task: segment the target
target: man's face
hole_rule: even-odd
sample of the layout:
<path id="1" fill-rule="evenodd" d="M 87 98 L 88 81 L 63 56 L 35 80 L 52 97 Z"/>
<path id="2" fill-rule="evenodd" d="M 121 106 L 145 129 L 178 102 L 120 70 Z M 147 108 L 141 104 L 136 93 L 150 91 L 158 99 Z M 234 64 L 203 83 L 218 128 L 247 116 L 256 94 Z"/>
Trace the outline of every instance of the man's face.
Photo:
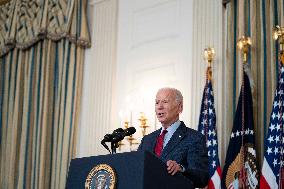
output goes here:
<path id="1" fill-rule="evenodd" d="M 156 116 L 161 123 L 163 127 L 167 128 L 168 127 L 173 123 L 178 120 L 179 116 L 179 112 L 180 114 L 182 111 L 182 103 L 178 103 L 176 100 L 176 97 L 175 92 L 169 89 L 161 89 L 163 90 L 159 90 L 156 96 L 155 107 Z"/>

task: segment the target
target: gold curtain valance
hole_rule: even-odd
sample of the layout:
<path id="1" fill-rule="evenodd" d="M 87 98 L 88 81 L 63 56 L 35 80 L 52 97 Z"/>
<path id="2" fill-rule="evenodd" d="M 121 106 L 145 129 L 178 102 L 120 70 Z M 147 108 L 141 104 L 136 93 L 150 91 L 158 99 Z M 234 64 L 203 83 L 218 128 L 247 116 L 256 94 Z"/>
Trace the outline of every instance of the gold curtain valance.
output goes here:
<path id="1" fill-rule="evenodd" d="M 90 47 L 90 41 L 87 24 L 86 7 L 86 0 L 56 0 L 58 1 L 50 0 L 11 0 L 11 1 L 0 6 L 0 57 L 2 56 L 15 47 L 21 49 L 25 49 L 31 46 L 39 40 L 46 38 L 53 40 L 57 40 L 65 38 L 78 45 L 84 47 Z"/>

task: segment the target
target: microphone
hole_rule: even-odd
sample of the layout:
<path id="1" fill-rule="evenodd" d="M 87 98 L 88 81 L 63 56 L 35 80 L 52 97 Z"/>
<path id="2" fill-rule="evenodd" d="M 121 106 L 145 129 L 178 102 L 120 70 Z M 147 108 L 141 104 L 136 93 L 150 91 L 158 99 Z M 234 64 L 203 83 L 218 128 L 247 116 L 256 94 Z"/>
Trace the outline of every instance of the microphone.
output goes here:
<path id="1" fill-rule="evenodd" d="M 112 149 L 115 153 L 115 148 L 119 147 L 118 146 L 117 143 L 122 140 L 123 140 L 125 136 L 129 136 L 135 133 L 136 131 L 137 130 L 133 127 L 130 127 L 124 130 L 121 128 L 117 128 L 119 129 L 114 130 L 112 134 L 106 134 L 101 142 L 102 145 L 111 153 L 110 149 L 109 148 L 106 144 L 106 142 L 111 142 Z"/>
<path id="2" fill-rule="evenodd" d="M 114 130 L 112 134 L 106 134 L 101 142 L 101 143 L 111 154 L 111 152 L 109 148 L 106 144 L 106 142 L 112 142 L 112 140 L 114 137 L 115 136 L 119 133 L 120 133 L 125 131 L 121 128 L 117 128 L 119 129 Z"/>
<path id="3" fill-rule="evenodd" d="M 116 143 L 124 139 L 125 136 L 129 136 L 135 133 L 136 131 L 136 129 L 134 127 L 130 127 L 124 130 L 122 131 L 124 132 L 119 132 L 115 134 L 111 141 L 112 143 Z"/>
<path id="4" fill-rule="evenodd" d="M 112 134 L 107 134 L 105 135 L 103 141 L 102 139 L 101 143 L 110 142 L 111 142 L 113 137 L 119 133 L 121 133 L 125 131 L 121 128 L 117 128 L 119 129 L 114 130 Z"/>

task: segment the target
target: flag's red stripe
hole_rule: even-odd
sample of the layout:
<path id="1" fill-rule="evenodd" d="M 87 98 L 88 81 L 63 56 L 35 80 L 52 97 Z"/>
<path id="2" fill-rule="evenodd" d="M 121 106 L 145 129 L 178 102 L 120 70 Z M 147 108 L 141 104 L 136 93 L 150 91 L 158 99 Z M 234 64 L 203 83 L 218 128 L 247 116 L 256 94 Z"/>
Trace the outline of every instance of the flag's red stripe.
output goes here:
<path id="1" fill-rule="evenodd" d="M 214 184 L 210 178 L 207 188 L 208 189 L 215 189 Z"/>
<path id="2" fill-rule="evenodd" d="M 260 183 L 260 188 L 263 189 L 271 189 L 271 188 L 267 182 L 264 176 L 262 175 L 261 174 Z"/>
<path id="3" fill-rule="evenodd" d="M 215 184 L 214 186 L 213 178 L 211 177 L 208 183 L 207 189 L 215 189 Z M 217 167 L 216 170 L 218 174 L 220 181 L 220 185 L 221 183 L 221 168 L 219 167 Z M 216 181 L 216 178 L 215 179 Z"/>
<path id="4" fill-rule="evenodd" d="M 221 178 L 221 168 L 219 167 L 217 167 L 217 171 L 220 178 Z"/>

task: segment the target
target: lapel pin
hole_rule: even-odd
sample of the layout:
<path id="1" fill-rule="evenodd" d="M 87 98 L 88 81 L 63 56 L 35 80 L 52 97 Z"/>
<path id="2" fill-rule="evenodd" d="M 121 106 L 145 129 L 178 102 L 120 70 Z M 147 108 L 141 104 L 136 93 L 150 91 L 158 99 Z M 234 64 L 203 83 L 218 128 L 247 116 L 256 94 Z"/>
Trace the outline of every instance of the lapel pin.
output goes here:
<path id="1" fill-rule="evenodd" d="M 179 138 L 181 138 L 181 135 L 179 135 Z"/>

